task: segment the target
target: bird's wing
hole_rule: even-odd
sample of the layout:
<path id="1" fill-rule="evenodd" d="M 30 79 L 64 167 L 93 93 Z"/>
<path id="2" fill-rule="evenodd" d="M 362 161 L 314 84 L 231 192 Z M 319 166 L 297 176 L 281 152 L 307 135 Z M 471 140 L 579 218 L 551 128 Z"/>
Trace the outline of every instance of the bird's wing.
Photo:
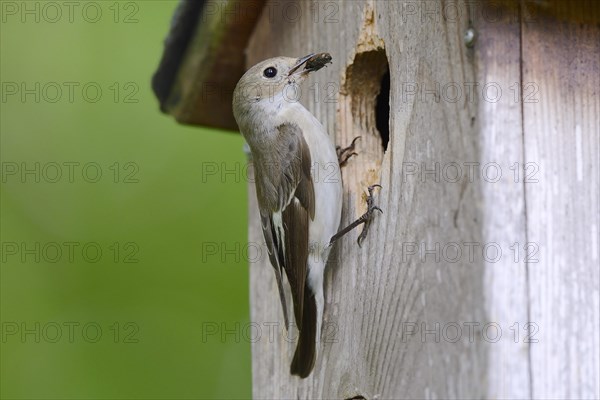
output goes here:
<path id="1" fill-rule="evenodd" d="M 286 328 L 289 326 L 289 319 L 287 311 L 287 305 L 284 292 L 282 280 L 282 263 L 285 257 L 278 251 L 275 240 L 276 234 L 271 215 L 267 213 L 265 215 L 261 210 L 261 223 L 263 232 L 270 261 L 274 269 L 281 303 L 283 310 L 285 324 Z"/>
<path id="2" fill-rule="evenodd" d="M 271 263 L 274 267 L 285 319 L 288 325 L 286 304 L 283 292 L 281 268 L 283 268 L 290 284 L 294 306 L 294 313 L 297 326 L 301 330 L 305 282 L 307 278 L 307 265 L 309 250 L 309 220 L 314 219 L 315 209 L 314 187 L 311 175 L 311 158 L 308 146 L 299 127 L 294 124 L 283 124 L 277 127 L 278 135 L 271 152 L 255 160 L 257 194 L 260 210 L 262 227 Z"/>

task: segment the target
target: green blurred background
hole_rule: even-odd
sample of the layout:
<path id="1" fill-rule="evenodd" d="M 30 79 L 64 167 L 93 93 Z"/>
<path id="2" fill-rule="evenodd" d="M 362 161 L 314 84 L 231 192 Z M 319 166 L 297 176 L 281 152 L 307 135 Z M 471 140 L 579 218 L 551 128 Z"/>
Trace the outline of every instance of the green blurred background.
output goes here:
<path id="1" fill-rule="evenodd" d="M 8 399 L 129 398 L 246 398 L 251 396 L 250 344 L 239 332 L 222 337 L 214 329 L 243 327 L 249 321 L 247 264 L 242 252 L 221 252 L 246 243 L 247 197 L 243 175 L 205 175 L 207 167 L 241 168 L 245 163 L 240 134 L 181 126 L 160 112 L 150 87 L 150 79 L 157 66 L 176 1 L 96 2 L 102 13 L 98 23 L 87 22 L 82 11 L 87 2 L 76 2 L 72 23 L 64 2 L 58 2 L 63 16 L 55 22 L 55 10 L 42 8 L 46 2 L 2 2 L 1 48 L 1 156 L 2 160 L 1 215 L 2 264 L 0 272 L 2 336 L 1 349 L 1 396 Z M 34 89 L 39 81 L 39 91 L 23 95 L 21 88 Z M 23 168 L 38 169 L 39 179 L 35 172 L 22 176 Z M 21 14 L 23 6 L 34 10 L 33 14 Z M 6 3 L 20 7 L 16 16 Z M 103 90 L 96 103 L 96 86 Z M 98 247 L 103 253 L 94 263 Z M 63 175 L 56 178 L 58 164 Z M 71 99 L 67 84 L 74 88 Z M 74 166 L 72 177 L 67 162 Z M 87 9 L 89 18 L 96 9 Z"/>

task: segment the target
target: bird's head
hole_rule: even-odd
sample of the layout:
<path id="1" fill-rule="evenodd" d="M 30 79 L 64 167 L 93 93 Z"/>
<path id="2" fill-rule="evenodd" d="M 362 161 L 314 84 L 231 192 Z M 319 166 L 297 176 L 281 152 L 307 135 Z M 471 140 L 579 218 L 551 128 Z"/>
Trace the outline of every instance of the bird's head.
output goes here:
<path id="1" fill-rule="evenodd" d="M 317 71 L 331 61 L 331 57 L 327 52 L 318 54 L 310 54 L 301 58 L 277 57 L 260 62 L 249 69 L 237 83 L 233 96 L 233 107 L 236 117 L 251 108 L 253 104 L 266 101 L 275 105 L 283 101 L 298 102 L 298 85 L 307 78 L 310 72 Z"/>

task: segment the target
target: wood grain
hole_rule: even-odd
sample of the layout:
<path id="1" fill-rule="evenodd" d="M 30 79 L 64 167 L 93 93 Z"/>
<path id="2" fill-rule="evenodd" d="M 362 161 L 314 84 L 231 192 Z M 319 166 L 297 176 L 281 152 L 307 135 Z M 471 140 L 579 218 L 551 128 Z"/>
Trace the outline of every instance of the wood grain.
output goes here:
<path id="1" fill-rule="evenodd" d="M 250 264 L 251 320 L 263 328 L 261 339 L 252 344 L 254 398 L 425 398 L 599 398 L 599 233 L 598 163 L 600 128 L 598 3 L 582 2 L 571 8 L 552 1 L 494 2 L 416 2 L 367 0 L 298 2 L 268 1 L 247 47 L 247 66 L 276 55 L 299 56 L 327 50 L 333 57 L 333 64 L 315 74 L 304 84 L 301 101 L 324 124 L 337 144 L 346 145 L 359 134 L 358 155 L 344 169 L 344 225 L 364 212 L 364 187 L 378 181 L 384 188 L 376 199 L 386 214 L 376 220 L 362 250 L 355 245 L 358 232 L 350 234 L 334 247 L 325 282 L 325 316 L 320 355 L 312 375 L 303 381 L 288 374 L 295 343 L 293 334 L 285 334 L 273 273 L 265 256 Z M 391 76 L 390 109 L 390 143 L 384 153 L 374 121 L 373 96 L 385 65 L 384 50 Z M 250 242 L 262 243 L 253 183 L 249 183 Z M 472 22 L 477 38 L 473 48 L 465 46 L 463 37 Z M 502 252 L 498 258 L 481 252 L 485 245 Z M 266 334 L 270 326 L 277 327 L 275 336 Z M 457 165 L 462 176 L 452 180 Z M 455 259 L 456 244 L 463 253 Z M 471 258 L 468 245 L 476 246 Z"/>
<path id="2" fill-rule="evenodd" d="M 598 241 L 600 222 L 599 200 L 600 92 L 600 2 L 575 2 L 566 10 L 562 2 L 550 2 L 551 6 L 561 7 L 558 12 L 550 6 L 538 11 L 536 20 L 522 22 L 523 83 L 539 88 L 538 92 L 523 102 L 525 161 L 537 164 L 539 171 L 535 176 L 540 182 L 526 185 L 527 223 L 527 240 L 539 245 L 539 253 L 533 256 L 539 262 L 528 262 L 530 319 L 539 326 L 539 342 L 531 345 L 532 396 L 536 398 L 595 399 L 600 398 L 600 366 L 599 265 L 600 261 Z"/>
<path id="3" fill-rule="evenodd" d="M 526 238 L 525 189 L 522 113 L 521 100 L 514 95 L 519 92 L 521 77 L 521 29 L 518 10 L 511 4 L 494 3 L 500 17 L 492 23 L 482 18 L 484 8 L 477 10 L 474 25 L 477 37 L 474 52 L 476 63 L 478 110 L 475 123 L 478 127 L 479 165 L 484 166 L 499 165 L 502 177 L 495 183 L 493 167 L 488 170 L 487 179 L 477 179 L 476 185 L 481 195 L 482 219 L 481 223 L 483 243 L 497 245 L 502 251 L 502 256 L 498 261 L 491 257 L 484 258 L 486 319 L 491 323 L 496 323 L 502 330 L 501 340 L 486 342 L 487 358 L 487 397 L 493 399 L 525 399 L 531 397 L 529 351 L 525 328 L 529 322 L 527 271 L 525 252 Z M 496 97 L 495 88 L 501 89 Z"/>

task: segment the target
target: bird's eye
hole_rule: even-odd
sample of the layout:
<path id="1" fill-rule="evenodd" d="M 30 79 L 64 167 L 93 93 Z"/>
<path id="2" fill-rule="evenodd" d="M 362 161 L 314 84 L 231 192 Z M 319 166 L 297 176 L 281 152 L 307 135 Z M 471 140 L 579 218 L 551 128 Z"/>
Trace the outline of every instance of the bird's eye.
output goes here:
<path id="1" fill-rule="evenodd" d="M 267 67 L 263 72 L 264 76 L 268 78 L 272 78 L 276 76 L 277 74 L 277 69 L 273 67 Z"/>

